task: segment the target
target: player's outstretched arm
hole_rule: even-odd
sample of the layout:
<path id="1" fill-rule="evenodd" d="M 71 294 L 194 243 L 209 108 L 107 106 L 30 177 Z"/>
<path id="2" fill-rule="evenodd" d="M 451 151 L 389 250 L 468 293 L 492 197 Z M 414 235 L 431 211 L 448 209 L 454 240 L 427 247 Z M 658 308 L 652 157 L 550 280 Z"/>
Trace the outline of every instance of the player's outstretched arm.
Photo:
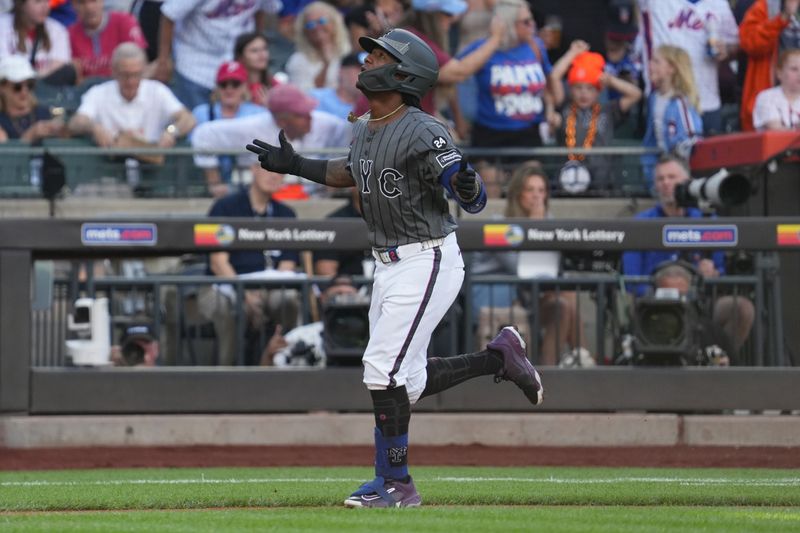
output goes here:
<path id="1" fill-rule="evenodd" d="M 253 143 L 246 146 L 247 150 L 257 154 L 261 167 L 272 172 L 297 175 L 320 184 L 336 187 L 346 187 L 354 185 L 354 181 L 347 170 L 345 159 L 322 160 L 306 158 L 299 155 L 285 137 L 285 133 L 282 129 L 279 133 L 279 147 L 254 138 Z"/>

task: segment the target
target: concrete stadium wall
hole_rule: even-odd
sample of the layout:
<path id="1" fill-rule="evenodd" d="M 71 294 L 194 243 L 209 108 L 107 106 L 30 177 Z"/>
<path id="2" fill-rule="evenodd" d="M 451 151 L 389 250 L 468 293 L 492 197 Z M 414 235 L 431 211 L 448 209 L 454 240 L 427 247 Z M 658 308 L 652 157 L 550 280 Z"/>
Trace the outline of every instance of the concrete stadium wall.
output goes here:
<path id="1" fill-rule="evenodd" d="M 412 417 L 411 434 L 416 445 L 551 446 L 751 446 L 800 446 L 800 416 L 768 415 L 587 414 L 509 413 L 479 414 L 441 414 L 417 413 Z M 16 448 L 107 446 L 182 446 L 205 445 L 223 446 L 248 445 L 372 445 L 374 417 L 370 413 L 343 414 L 321 413 L 297 414 L 207 416 L 203 415 L 57 416 L 40 417 L 12 416 L 0 417 L 0 447 Z"/>

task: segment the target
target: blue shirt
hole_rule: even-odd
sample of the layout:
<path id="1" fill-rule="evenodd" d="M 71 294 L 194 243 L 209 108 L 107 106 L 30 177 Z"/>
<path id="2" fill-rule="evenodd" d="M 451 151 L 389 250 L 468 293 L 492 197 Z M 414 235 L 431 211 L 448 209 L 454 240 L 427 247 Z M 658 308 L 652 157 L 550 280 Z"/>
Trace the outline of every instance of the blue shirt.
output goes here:
<path id="1" fill-rule="evenodd" d="M 646 276 L 651 274 L 661 262 L 683 259 L 697 265 L 701 259 L 705 258 L 704 252 L 688 250 L 652 250 L 650 251 L 629 251 L 624 253 L 622 257 L 623 274 L 635 276 L 639 275 Z M 636 219 L 644 219 L 667 218 L 660 204 L 636 215 Z M 712 252 L 711 258 L 720 274 L 725 274 L 725 262 L 724 253 L 720 251 Z M 686 208 L 684 218 L 703 218 L 703 213 L 697 208 Z M 650 286 L 643 284 L 634 284 L 630 288 L 638 296 L 644 295 Z"/>
<path id="2" fill-rule="evenodd" d="M 506 131 L 522 130 L 539 123 L 544 119 L 544 95 L 546 87 L 546 77 L 550 72 L 552 67 L 546 53 L 546 47 L 540 39 L 536 38 L 541 58 L 526 42 L 507 50 L 497 50 L 475 75 L 478 91 L 478 103 L 476 122 L 487 128 Z M 467 46 L 458 57 L 463 58 L 482 45 L 486 39 L 481 39 Z"/>
<path id="3" fill-rule="evenodd" d="M 326 112 L 346 120 L 349 114 L 353 109 L 353 105 L 343 101 L 337 96 L 335 88 L 320 88 L 309 91 L 309 94 L 318 101 L 317 110 Z"/>
<path id="4" fill-rule="evenodd" d="M 228 155 L 218 156 L 219 171 L 223 182 L 230 183 L 235 165 L 235 156 Z M 251 102 L 243 102 L 239 107 L 235 116 L 229 118 L 239 118 L 267 112 L 266 108 L 255 104 Z M 209 112 L 210 106 L 208 102 L 197 106 L 191 111 L 197 122 L 195 127 L 212 120 L 211 115 Z M 226 120 L 222 116 L 221 104 L 215 101 L 213 111 L 213 120 Z M 189 137 L 191 140 L 191 132 Z"/>
<path id="5" fill-rule="evenodd" d="M 271 218 L 296 218 L 296 213 L 292 208 L 278 201 L 270 200 L 265 213 L 256 213 L 251 206 L 247 188 L 242 188 L 214 202 L 208 214 L 209 217 Z M 230 250 L 229 255 L 229 261 L 237 274 L 244 274 L 264 270 L 267 266 L 266 256 L 270 257 L 275 268 L 283 260 L 289 260 L 299 264 L 299 255 L 297 251 L 264 250 Z M 207 273 L 212 274 L 209 267 Z"/>

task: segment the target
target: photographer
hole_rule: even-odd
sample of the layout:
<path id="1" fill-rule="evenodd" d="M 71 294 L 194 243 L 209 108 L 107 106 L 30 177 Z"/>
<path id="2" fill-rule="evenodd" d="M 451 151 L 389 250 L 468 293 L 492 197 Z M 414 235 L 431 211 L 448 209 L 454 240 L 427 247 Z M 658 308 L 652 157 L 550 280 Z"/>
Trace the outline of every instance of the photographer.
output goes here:
<path id="1" fill-rule="evenodd" d="M 686 182 L 690 179 L 690 173 L 685 161 L 673 155 L 665 155 L 660 158 L 655 168 L 655 188 L 659 202 L 656 206 L 638 214 L 636 218 L 645 219 L 675 217 L 698 219 L 703 218 L 703 212 L 696 208 L 678 206 L 674 193 L 676 185 Z M 664 262 L 683 260 L 693 265 L 697 272 L 703 279 L 714 278 L 724 274 L 724 253 L 717 251 L 710 253 L 685 252 L 666 250 L 630 251 L 623 254 L 623 274 L 628 275 L 652 275 Z M 719 296 L 710 307 L 712 316 L 712 325 L 725 337 L 729 356 L 735 361 L 736 354 L 750 333 L 754 318 L 754 307 L 750 300 L 742 296 Z M 680 294 L 685 295 L 691 286 L 684 275 L 676 275 L 661 275 L 655 282 L 665 288 L 676 288 Z M 650 287 L 638 284 L 628 288 L 636 296 L 644 296 Z"/>
<path id="2" fill-rule="evenodd" d="M 151 367 L 156 366 L 160 351 L 159 347 L 159 343 L 153 332 L 152 326 L 148 323 L 135 323 L 126 327 L 118 345 L 112 347 L 111 359 L 115 366 L 142 366 Z"/>
<path id="3" fill-rule="evenodd" d="M 260 366 L 326 366 L 326 358 L 323 339 L 325 326 L 322 320 L 293 328 L 284 335 L 279 325 L 262 353 Z M 348 275 L 339 275 L 332 279 L 327 287 L 319 296 L 319 302 L 323 310 L 329 302 L 347 300 L 354 300 L 360 296 L 359 292 Z"/>

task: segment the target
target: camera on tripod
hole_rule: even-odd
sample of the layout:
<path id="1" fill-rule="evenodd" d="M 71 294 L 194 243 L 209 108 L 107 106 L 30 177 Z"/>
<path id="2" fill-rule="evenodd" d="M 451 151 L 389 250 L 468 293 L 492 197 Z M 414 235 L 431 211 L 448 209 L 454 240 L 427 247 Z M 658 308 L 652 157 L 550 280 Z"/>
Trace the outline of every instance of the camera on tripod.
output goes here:
<path id="1" fill-rule="evenodd" d="M 657 286 L 660 280 L 668 278 L 683 280 L 686 285 L 683 290 L 676 287 L 658 287 L 651 296 L 639 298 L 635 303 L 632 321 L 632 335 L 627 347 L 626 362 L 636 365 L 651 366 L 711 365 L 713 357 L 720 357 L 720 349 L 713 341 L 710 306 L 703 290 L 702 277 L 693 264 L 681 260 L 664 262 L 653 271 L 654 282 Z"/>
<path id="2" fill-rule="evenodd" d="M 357 366 L 361 364 L 361 359 L 369 339 L 369 313 L 370 299 L 368 295 L 354 294 L 342 294 L 334 297 L 325 304 L 323 311 L 323 344 L 328 366 Z"/>

